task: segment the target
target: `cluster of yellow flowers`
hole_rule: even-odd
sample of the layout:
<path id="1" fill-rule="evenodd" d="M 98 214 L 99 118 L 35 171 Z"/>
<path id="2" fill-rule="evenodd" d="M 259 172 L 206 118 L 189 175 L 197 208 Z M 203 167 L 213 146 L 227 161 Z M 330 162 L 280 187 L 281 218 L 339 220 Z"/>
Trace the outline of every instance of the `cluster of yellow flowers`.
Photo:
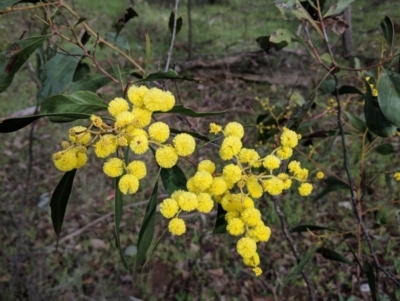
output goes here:
<path id="1" fill-rule="evenodd" d="M 177 163 L 179 156 L 188 156 L 194 152 L 196 144 L 193 137 L 184 133 L 178 134 L 172 139 L 172 143 L 166 143 L 170 137 L 170 128 L 165 122 L 152 122 L 152 114 L 156 111 L 166 112 L 172 109 L 175 103 L 175 97 L 169 92 L 154 88 L 149 89 L 144 86 L 131 86 L 128 90 L 127 94 L 129 102 L 123 98 L 115 98 L 109 102 L 108 111 L 115 120 L 114 124 L 107 124 L 100 116 L 91 115 L 91 123 L 90 127 L 76 126 L 69 130 L 69 141 L 62 141 L 63 150 L 53 154 L 54 165 L 60 170 L 65 172 L 82 167 L 87 161 L 87 149 L 92 146 L 97 157 L 106 158 L 113 154 L 117 156 L 108 159 L 103 166 L 104 173 L 110 177 L 121 177 L 118 184 L 120 191 L 125 194 L 133 194 L 139 189 L 139 180 L 146 176 L 147 172 L 145 163 L 139 160 L 135 160 L 129 163 L 119 158 L 118 153 L 122 158 L 124 148 L 129 147 L 134 154 L 139 155 L 146 153 L 151 145 L 156 148 L 155 157 L 158 164 L 164 168 L 171 168 Z"/>
<path id="2" fill-rule="evenodd" d="M 265 193 L 275 196 L 290 188 L 294 179 L 302 183 L 298 189 L 301 196 L 308 196 L 312 191 L 312 186 L 308 181 L 308 170 L 302 167 L 298 161 L 290 162 L 288 168 L 290 175 L 282 172 L 274 176 L 274 171 L 280 168 L 282 161 L 291 157 L 300 137 L 294 131 L 284 128 L 280 140 L 280 146 L 270 154 L 262 158 L 255 149 L 244 148 L 241 140 L 244 135 L 244 128 L 240 123 L 230 122 L 224 128 L 214 123 L 210 124 L 210 133 L 217 134 L 222 132 L 223 140 L 219 152 L 220 157 L 225 161 L 230 160 L 235 162 L 224 166 L 221 173 L 216 172 L 216 164 L 209 160 L 203 160 L 198 164 L 197 171 L 194 176 L 188 179 L 186 187 L 187 191 L 180 190 L 173 193 L 170 198 L 164 199 L 160 206 L 160 211 L 163 216 L 170 219 L 168 230 L 175 235 L 182 235 L 187 230 L 184 220 L 179 217 L 180 213 L 197 210 L 206 214 L 211 211 L 215 202 L 221 205 L 226 212 L 225 217 L 227 224 L 226 229 L 228 233 L 234 236 L 242 236 L 237 243 L 237 252 L 242 256 L 244 264 L 253 268 L 254 273 L 258 276 L 262 273 L 260 266 L 260 258 L 257 252 L 257 242 L 267 242 L 271 234 L 270 228 L 264 224 L 261 218 L 261 213 L 255 206 L 254 199 L 261 197 Z M 316 178 L 323 178 L 323 173 L 319 172 Z"/>

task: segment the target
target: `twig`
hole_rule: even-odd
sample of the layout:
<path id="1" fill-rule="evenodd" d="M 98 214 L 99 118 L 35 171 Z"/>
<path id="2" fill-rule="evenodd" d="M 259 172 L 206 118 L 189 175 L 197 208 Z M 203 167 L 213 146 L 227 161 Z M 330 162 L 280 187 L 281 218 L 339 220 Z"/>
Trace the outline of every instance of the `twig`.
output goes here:
<path id="1" fill-rule="evenodd" d="M 288 227 L 285 216 L 279 205 L 279 201 L 276 197 L 272 197 L 272 199 L 274 203 L 275 211 L 277 214 L 279 218 L 282 230 L 285 237 L 289 244 L 293 254 L 295 256 L 297 263 L 299 263 L 301 259 L 296 245 L 293 240 L 289 232 Z M 311 301 L 315 301 L 316 299 L 313 287 L 312 288 L 311 282 L 307 274 L 303 271 L 302 270 L 301 274 L 303 278 L 307 285 L 307 288 L 309 295 Z"/>
<path id="2" fill-rule="evenodd" d="M 171 40 L 171 42 L 167 58 L 167 60 L 165 68 L 165 72 L 167 72 L 169 68 L 170 62 L 172 56 L 173 48 L 175 40 L 176 35 L 177 19 L 178 8 L 179 0 L 175 0 L 174 17 L 174 22 L 172 35 Z"/>

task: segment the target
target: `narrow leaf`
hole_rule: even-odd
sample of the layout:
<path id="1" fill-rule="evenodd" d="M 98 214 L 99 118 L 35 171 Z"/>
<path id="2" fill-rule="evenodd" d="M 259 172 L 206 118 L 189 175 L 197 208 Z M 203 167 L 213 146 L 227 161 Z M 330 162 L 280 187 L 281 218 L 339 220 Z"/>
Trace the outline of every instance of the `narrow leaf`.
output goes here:
<path id="1" fill-rule="evenodd" d="M 68 118 L 69 121 L 80 119 L 88 119 L 90 118 L 90 114 L 71 113 L 58 113 L 54 114 L 42 114 L 29 116 L 20 118 L 16 118 L 6 119 L 2 121 L 0 121 L 0 133 L 6 133 L 13 132 L 25 127 L 36 120 L 45 117 L 64 117 Z"/>
<path id="2" fill-rule="evenodd" d="M 320 248 L 320 245 L 317 245 L 308 251 L 300 261 L 298 264 L 290 274 L 285 278 L 283 283 L 283 287 L 287 285 L 294 277 L 301 273 L 305 266 L 312 257 L 316 251 Z"/>
<path id="3" fill-rule="evenodd" d="M 150 38 L 148 32 L 146 32 L 145 35 L 146 54 L 145 71 L 145 76 L 147 76 L 147 75 L 151 61 L 151 45 Z"/>
<path id="4" fill-rule="evenodd" d="M 354 0 L 339 0 L 337 4 L 335 4 L 329 8 L 329 9 L 325 14 L 323 17 L 325 18 L 329 16 L 336 15 L 337 15 L 343 12 L 350 4 L 354 2 Z"/>
<path id="5" fill-rule="evenodd" d="M 160 174 L 163 185 L 170 197 L 173 192 L 174 192 L 181 189 L 186 191 L 186 184 L 187 180 L 185 175 L 178 165 L 173 166 L 173 167 L 168 169 L 162 168 Z"/>
<path id="6" fill-rule="evenodd" d="M 143 261 L 146 257 L 146 254 L 150 246 L 153 239 L 155 224 L 156 209 L 157 205 L 158 182 L 160 171 L 157 176 L 153 190 L 148 204 L 145 213 L 142 224 L 140 230 L 137 251 L 135 266 L 135 270 L 137 270 L 139 266 Z"/>
<path id="7" fill-rule="evenodd" d="M 380 27 L 387 43 L 388 43 L 390 54 L 392 53 L 393 42 L 394 36 L 394 26 L 393 22 L 389 16 L 385 16 L 381 22 L 380 25 Z"/>
<path id="8" fill-rule="evenodd" d="M 364 121 L 357 117 L 353 115 L 349 112 L 348 111 L 344 111 L 344 112 L 348 118 L 350 123 L 354 129 L 355 128 L 359 133 L 363 133 L 366 131 L 367 127 Z"/>
<path id="9" fill-rule="evenodd" d="M 119 177 L 114 180 L 114 192 L 115 190 L 114 199 L 114 227 L 116 238 L 116 245 L 119 251 L 120 257 L 125 268 L 128 269 L 128 264 L 125 258 L 123 250 L 120 241 L 120 233 L 119 228 L 122 215 L 123 211 L 123 200 L 122 193 L 119 189 L 118 184 L 121 177 Z"/>
<path id="10" fill-rule="evenodd" d="M 221 204 L 218 204 L 217 215 L 216 222 L 214 228 L 213 234 L 221 234 L 226 233 L 226 229 L 227 223 L 225 219 L 225 217 L 226 211 L 222 208 Z"/>
<path id="11" fill-rule="evenodd" d="M 73 82 L 67 91 L 68 93 L 72 93 L 80 91 L 88 91 L 95 92 L 100 88 L 111 82 L 111 79 L 107 76 L 103 74 L 88 74 L 83 78 L 75 82 Z"/>
<path id="12" fill-rule="evenodd" d="M 376 286 L 376 279 L 373 267 L 372 266 L 368 261 L 363 261 L 363 270 L 367 277 L 372 297 L 372 298 L 374 301 L 378 301 Z"/>
<path id="13" fill-rule="evenodd" d="M 49 37 L 49 34 L 44 36 L 35 37 L 19 40 L 10 45 L 0 52 L 0 93 L 6 90 L 12 82 L 15 75 L 22 66 L 30 56 L 36 49 L 42 45 L 43 41 Z"/>
<path id="14" fill-rule="evenodd" d="M 356 87 L 345 85 L 341 86 L 338 91 L 339 95 L 348 94 L 358 94 L 364 96 L 363 92 L 362 92 L 358 89 Z M 336 93 L 333 86 L 333 88 L 332 95 L 336 95 Z"/>
<path id="15" fill-rule="evenodd" d="M 387 187 L 389 191 L 389 194 L 393 194 L 393 187 L 391 179 L 391 174 L 387 173 L 385 175 L 385 182 Z"/>
<path id="16" fill-rule="evenodd" d="M 384 143 L 386 144 L 382 144 L 372 149 L 372 151 L 378 152 L 380 154 L 386 156 L 391 154 L 395 152 L 393 145 L 390 143 Z"/>
<path id="17" fill-rule="evenodd" d="M 170 33 L 172 34 L 174 29 L 174 20 L 175 14 L 174 16 L 174 11 L 171 11 L 171 12 L 168 25 Z M 182 17 L 178 17 L 176 21 L 176 30 L 175 34 L 177 35 L 180 31 L 182 27 L 183 20 Z"/>
<path id="18" fill-rule="evenodd" d="M 70 95 L 56 95 L 48 98 L 42 103 L 41 108 L 41 114 L 58 113 L 72 113 L 76 112 L 90 114 L 103 110 L 107 109 L 107 104 L 102 101 L 95 93 L 88 91 L 80 91 L 74 93 Z M 74 120 L 67 117 L 60 117 L 48 117 L 53 122 L 66 122 Z"/>
<path id="19" fill-rule="evenodd" d="M 134 18 L 139 16 L 133 8 L 130 7 L 126 9 L 126 12 L 123 17 L 118 20 L 113 26 L 116 30 L 116 36 L 118 36 L 128 21 Z"/>
<path id="20" fill-rule="evenodd" d="M 200 117 L 213 116 L 225 114 L 228 111 L 210 112 L 196 112 L 190 109 L 186 108 L 182 105 L 176 105 L 167 113 L 175 113 L 180 114 L 191 117 Z M 157 113 L 161 113 L 159 112 L 154 112 Z"/>
<path id="21" fill-rule="evenodd" d="M 323 230 L 336 231 L 335 229 L 331 228 L 314 225 L 309 225 L 305 224 L 307 225 L 301 225 L 291 228 L 289 231 L 293 233 L 296 232 L 308 232 L 308 230 L 313 231 Z"/>
<path id="22" fill-rule="evenodd" d="M 73 81 L 74 74 L 77 67 L 80 61 L 80 57 L 83 53 L 81 49 L 75 49 L 69 53 L 57 53 L 44 65 L 43 76 L 43 81 L 42 86 L 37 95 L 39 101 L 42 101 L 49 97 L 54 95 L 61 94 L 70 86 Z"/>
<path id="23" fill-rule="evenodd" d="M 193 81 L 199 83 L 201 83 L 201 80 L 196 79 L 184 76 L 179 76 L 177 72 L 173 70 L 170 70 L 166 72 L 161 72 L 150 74 L 145 78 L 143 79 L 137 80 L 136 83 L 141 83 L 151 81 L 163 80 L 167 79 L 174 80 L 182 80 Z"/>
<path id="24" fill-rule="evenodd" d="M 125 38 L 122 36 L 120 36 L 113 32 L 110 32 L 106 34 L 106 40 L 116 45 L 118 48 L 128 50 L 126 51 L 130 51 L 130 48 L 129 43 L 126 38 Z"/>
<path id="25" fill-rule="evenodd" d="M 377 85 L 378 93 L 378 100 L 380 108 L 384 116 L 396 127 L 400 127 L 400 74 L 387 70 L 382 68 L 382 72 Z"/>
<path id="26" fill-rule="evenodd" d="M 66 172 L 60 181 L 55 189 L 51 198 L 50 204 L 51 210 L 51 217 L 53 225 L 54 230 L 57 236 L 57 244 L 60 234 L 61 230 L 66 209 L 68 201 L 71 191 L 74 179 L 76 173 L 76 169 Z"/>
<path id="27" fill-rule="evenodd" d="M 323 180 L 325 187 L 314 199 L 315 200 L 317 200 L 323 197 L 327 194 L 331 192 L 339 190 L 348 189 L 349 187 L 347 184 L 340 180 L 334 177 L 329 177 Z"/>
<path id="28" fill-rule="evenodd" d="M 339 253 L 335 251 L 324 247 L 320 247 L 317 251 L 319 253 L 325 258 L 329 260 L 341 262 L 350 265 L 352 265 L 352 262 L 346 258 L 346 257 Z"/>

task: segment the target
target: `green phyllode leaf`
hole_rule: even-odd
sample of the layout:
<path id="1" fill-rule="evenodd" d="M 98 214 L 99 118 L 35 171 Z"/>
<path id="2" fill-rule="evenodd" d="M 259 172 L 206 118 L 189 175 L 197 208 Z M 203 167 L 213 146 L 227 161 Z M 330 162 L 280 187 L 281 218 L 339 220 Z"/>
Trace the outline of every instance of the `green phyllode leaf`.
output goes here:
<path id="1" fill-rule="evenodd" d="M 226 229 L 227 223 L 225 217 L 226 211 L 222 208 L 221 204 L 218 204 L 217 215 L 216 222 L 214 227 L 213 234 L 221 234 L 226 233 Z"/>
<path id="2" fill-rule="evenodd" d="M 339 253 L 335 251 L 324 247 L 320 247 L 317 251 L 319 253 L 325 258 L 332 261 L 336 261 L 344 263 L 350 265 L 352 265 L 352 262 L 346 258 L 346 257 Z"/>
<path id="3" fill-rule="evenodd" d="M 53 225 L 54 230 L 57 236 L 57 245 L 60 234 L 62 225 L 68 201 L 71 191 L 74 179 L 76 173 L 76 169 L 70 171 L 65 173 L 55 189 L 51 198 L 50 204 L 51 210 L 51 217 Z"/>
<path id="4" fill-rule="evenodd" d="M 186 186 L 187 180 L 185 175 L 181 169 L 178 165 L 176 165 L 171 168 L 167 169 L 163 168 L 161 169 L 160 174 L 163 185 L 169 196 L 171 196 L 174 191 L 179 190 L 186 190 Z"/>
<path id="5" fill-rule="evenodd" d="M 393 22 L 389 16 L 385 16 L 382 20 L 380 24 L 380 27 L 387 43 L 388 43 L 390 54 L 392 53 L 393 42 L 394 36 L 394 26 Z"/>
<path id="6" fill-rule="evenodd" d="M 44 66 L 42 78 L 42 86 L 37 95 L 39 101 L 41 102 L 49 97 L 54 95 L 61 94 L 70 86 L 73 81 L 74 75 L 78 66 L 80 59 L 83 54 L 82 50 L 74 48 L 70 53 L 56 53 Z"/>
<path id="7" fill-rule="evenodd" d="M 283 285 L 283 287 L 287 285 L 293 278 L 301 273 L 305 266 L 315 253 L 320 247 L 320 245 L 317 245 L 308 251 L 300 261 L 296 267 L 289 273 L 284 280 L 282 287 Z"/>
<path id="8" fill-rule="evenodd" d="M 135 270 L 137 270 L 139 266 L 143 261 L 146 257 L 146 254 L 152 242 L 154 233 L 156 212 L 158 191 L 158 182 L 160 171 L 157 176 L 153 190 L 148 204 L 146 209 L 140 230 L 137 251 L 135 266 Z"/>
<path id="9" fill-rule="evenodd" d="M 368 280 L 368 282 L 370 289 L 373 301 L 378 301 L 376 286 L 376 278 L 373 267 L 372 266 L 368 261 L 364 261 L 363 264 L 363 271 L 366 275 Z"/>
<path id="10" fill-rule="evenodd" d="M 294 227 L 289 230 L 289 232 L 293 233 L 298 232 L 302 232 L 315 231 L 324 230 L 335 231 L 335 229 L 315 225 L 311 225 L 305 224 L 306 225 L 301 225 Z"/>
<path id="11" fill-rule="evenodd" d="M 46 35 L 44 36 L 35 37 L 19 40 L 10 45 L 0 53 L 0 93 L 6 90 L 12 82 L 15 75 L 22 66 L 27 60 L 30 56 L 50 35 Z"/>
<path id="12" fill-rule="evenodd" d="M 339 0 L 338 3 L 337 3 L 330 7 L 323 17 L 325 18 L 330 16 L 337 15 L 343 12 L 349 5 L 355 1 L 356 0 Z"/>
<path id="13" fill-rule="evenodd" d="M 131 7 L 130 7 L 126 9 L 126 12 L 123 17 L 118 20 L 113 26 L 116 30 L 116 37 L 119 35 L 121 31 L 124 27 L 128 21 L 134 18 L 139 16 L 135 10 Z"/>
<path id="14" fill-rule="evenodd" d="M 271 36 L 261 36 L 255 39 L 261 49 L 268 53 L 272 50 L 278 51 L 282 49 L 287 46 L 288 46 L 288 42 L 287 41 L 283 41 L 278 43 L 275 43 L 271 41 Z"/>
<path id="15" fill-rule="evenodd" d="M 175 16 L 174 11 L 171 11 L 171 12 L 168 24 L 169 30 L 172 35 L 174 28 L 174 20 Z M 180 31 L 182 27 L 183 21 L 182 17 L 178 17 L 176 20 L 176 30 L 175 34 L 177 35 Z"/>
<path id="16" fill-rule="evenodd" d="M 13 132 L 25 127 L 36 120 L 45 117 L 51 117 L 58 118 L 62 117 L 64 118 L 68 118 L 68 121 L 63 122 L 68 122 L 79 119 L 89 119 L 91 114 L 69 113 L 57 113 L 55 114 L 42 114 L 29 116 L 20 118 L 16 118 L 6 119 L 0 122 L 0 133 L 6 133 Z"/>
<path id="17" fill-rule="evenodd" d="M 316 196 L 315 196 L 314 200 L 317 200 L 323 197 L 327 194 L 334 191 L 345 189 L 349 189 L 349 186 L 344 182 L 335 177 L 326 177 L 328 178 L 322 180 L 325 184 L 325 188 Z"/>
<path id="18" fill-rule="evenodd" d="M 107 109 L 107 104 L 102 101 L 95 93 L 88 91 L 80 91 L 74 93 L 70 95 L 56 95 L 48 98 L 42 103 L 41 108 L 41 113 L 45 114 L 54 113 L 81 113 L 92 114 L 99 111 Z M 69 122 L 75 119 L 65 116 L 59 116 L 55 117 L 51 116 L 48 118 L 53 122 Z"/>
<path id="19" fill-rule="evenodd" d="M 125 268 L 128 269 L 128 264 L 125 258 L 123 250 L 120 241 L 120 236 L 119 227 L 123 211 L 123 201 L 122 192 L 119 190 L 118 185 L 119 181 L 121 177 L 119 177 L 114 180 L 114 188 L 115 192 L 114 197 L 114 227 L 116 238 L 116 245 L 119 251 L 120 257 Z"/>
<path id="20" fill-rule="evenodd" d="M 389 137 L 395 135 L 397 130 L 395 126 L 388 119 L 386 115 L 382 110 L 382 106 L 378 102 L 380 96 L 381 102 L 385 102 L 390 103 L 391 101 L 387 99 L 386 94 L 382 90 L 383 85 L 380 79 L 380 83 L 378 83 L 378 96 L 381 92 L 384 93 L 377 98 L 372 95 L 371 87 L 367 81 L 365 81 L 366 89 L 366 94 L 364 108 L 364 112 L 366 124 L 370 130 L 375 134 L 381 137 Z"/>
<path id="21" fill-rule="evenodd" d="M 378 100 L 379 106 L 383 114 L 387 119 L 393 126 L 400 127 L 400 74 L 395 72 L 390 71 L 382 68 L 382 72 L 377 84 L 378 94 Z"/>

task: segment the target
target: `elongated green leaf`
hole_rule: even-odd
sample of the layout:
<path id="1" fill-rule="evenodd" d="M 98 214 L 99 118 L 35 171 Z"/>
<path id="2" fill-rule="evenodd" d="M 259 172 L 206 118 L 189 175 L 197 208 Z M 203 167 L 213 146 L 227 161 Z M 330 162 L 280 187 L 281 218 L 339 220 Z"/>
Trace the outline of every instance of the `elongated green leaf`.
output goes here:
<path id="1" fill-rule="evenodd" d="M 66 117 L 69 119 L 66 122 L 79 119 L 88 119 L 90 118 L 90 114 L 71 113 L 57 113 L 53 114 L 43 114 L 35 115 L 19 118 L 13 118 L 0 121 L 0 133 L 6 133 L 13 132 L 25 127 L 36 120 L 45 117 Z"/>
<path id="2" fill-rule="evenodd" d="M 88 64 L 83 62 L 80 62 L 77 67 L 73 76 L 73 80 L 71 81 L 75 82 L 81 80 L 87 75 L 90 73 L 90 68 Z"/>
<path id="3" fill-rule="evenodd" d="M 396 127 L 400 127 L 400 74 L 387 70 L 382 68 L 382 72 L 377 85 L 378 93 L 378 100 L 380 108 L 384 116 Z"/>
<path id="4" fill-rule="evenodd" d="M 11 0 L 1 0 L 0 3 L 0 10 L 2 10 L 8 7 L 11 7 L 16 4 L 21 3 L 33 3 L 44 2 L 48 2 L 45 0 Z"/>
<path id="5" fill-rule="evenodd" d="M 380 154 L 386 156 L 391 154 L 395 152 L 393 145 L 390 143 L 384 143 L 386 144 L 382 144 L 372 149 L 372 151 L 378 152 Z"/>
<path id="6" fill-rule="evenodd" d="M 95 93 L 88 91 L 80 91 L 70 95 L 56 95 L 48 98 L 42 103 L 41 108 L 41 114 L 58 113 L 76 113 L 74 112 L 90 114 L 103 110 L 107 109 L 107 104 L 102 101 Z M 72 121 L 70 117 L 48 117 L 53 122 L 65 122 Z"/>
<path id="7" fill-rule="evenodd" d="M 317 200 L 323 197 L 327 194 L 331 192 L 344 189 L 348 189 L 349 187 L 347 184 L 340 180 L 334 177 L 329 177 L 325 179 L 323 179 L 324 184 L 325 182 L 325 188 L 313 199 L 316 200 Z"/>
<path id="8" fill-rule="evenodd" d="M 348 94 L 358 94 L 364 96 L 364 93 L 360 91 L 360 90 L 355 87 L 346 85 L 344 85 L 340 87 L 338 91 L 339 93 L 339 95 Z M 333 87 L 332 95 L 336 95 L 335 88 Z"/>
<path id="9" fill-rule="evenodd" d="M 179 76 L 177 72 L 173 70 L 170 70 L 166 72 L 161 72 L 150 74 L 145 78 L 143 79 L 137 80 L 136 83 L 139 83 L 153 81 L 170 79 L 171 80 L 182 80 L 193 81 L 199 83 L 201 82 L 201 80 L 188 77 L 184 76 Z"/>
<path id="10" fill-rule="evenodd" d="M 120 242 L 120 235 L 119 228 L 122 215 L 123 211 L 123 199 L 121 191 L 119 189 L 118 184 L 120 180 L 121 177 L 119 177 L 114 180 L 114 188 L 115 192 L 114 197 L 114 227 L 116 239 L 116 245 L 119 251 L 120 257 L 125 268 L 128 269 L 128 264 L 125 258 L 123 249 Z"/>
<path id="11" fill-rule="evenodd" d="M 171 11 L 171 12 L 168 25 L 170 33 L 172 34 L 174 29 L 174 17 L 175 19 L 174 11 Z M 183 20 L 182 17 L 178 17 L 176 21 L 176 34 L 175 32 L 176 36 L 180 31 L 182 27 Z"/>
<path id="12" fill-rule="evenodd" d="M 320 247 L 317 251 L 319 253 L 325 258 L 329 260 L 341 262 L 350 265 L 352 265 L 352 262 L 346 258 L 346 257 L 339 253 L 335 251 L 324 247 Z"/>
<path id="13" fill-rule="evenodd" d="M 145 70 L 145 75 L 143 76 L 147 76 L 148 71 L 150 66 L 152 54 L 151 48 L 151 44 L 150 37 L 147 31 L 145 34 L 145 42 L 146 48 L 145 46 L 146 52 Z"/>
<path id="14" fill-rule="evenodd" d="M 363 261 L 363 270 L 367 277 L 373 301 L 378 301 L 376 286 L 376 279 L 374 270 L 372 266 L 367 260 Z"/>
<path id="15" fill-rule="evenodd" d="M 118 48 L 128 50 L 126 51 L 130 51 L 130 48 L 128 40 L 125 37 L 117 35 L 117 34 L 113 32 L 110 32 L 106 34 L 106 40 L 116 45 Z"/>
<path id="16" fill-rule="evenodd" d="M 60 234 L 61 230 L 66 209 L 68 201 L 71 191 L 74 179 L 76 173 L 76 169 L 71 170 L 73 171 L 66 172 L 60 181 L 55 189 L 51 198 L 50 204 L 51 210 L 51 217 L 53 225 L 54 230 L 57 236 L 57 244 Z"/>
<path id="17" fill-rule="evenodd" d="M 89 91 L 94 92 L 98 90 L 100 88 L 111 82 L 110 78 L 103 74 L 87 74 L 85 77 L 80 80 L 77 81 L 72 83 L 71 85 L 67 90 L 68 93 L 72 93 L 80 91 Z"/>
<path id="18" fill-rule="evenodd" d="M 345 111 L 344 112 L 349 119 L 350 124 L 360 133 L 364 133 L 366 131 L 367 127 L 364 121 L 350 113 L 351 112 Z"/>
<path id="19" fill-rule="evenodd" d="M 323 17 L 325 18 L 329 16 L 336 15 L 337 15 L 343 12 L 350 4 L 354 2 L 354 0 L 339 0 L 337 4 L 335 4 L 329 8 L 329 10 L 325 13 Z"/>
<path id="20" fill-rule="evenodd" d="M 366 95 L 365 99 L 364 110 L 365 120 L 368 127 L 373 133 L 381 137 L 389 137 L 395 135 L 397 130 L 395 126 L 388 119 L 386 115 L 383 111 L 382 106 L 378 102 L 380 96 L 382 103 L 386 102 L 388 104 L 392 101 L 388 99 L 386 92 L 383 92 L 382 89 L 385 89 L 386 83 L 383 86 L 381 79 L 378 84 L 378 101 L 372 94 L 371 88 L 368 82 L 365 82 L 366 88 Z M 381 78 L 384 76 L 384 72 L 383 71 Z M 388 106 L 384 109 L 387 110 Z M 381 95 L 379 94 L 384 93 Z"/>
<path id="21" fill-rule="evenodd" d="M 139 266 L 143 261 L 146 257 L 146 254 L 150 246 L 153 239 L 155 224 L 156 210 L 157 204 L 158 186 L 158 182 L 160 171 L 157 176 L 153 190 L 148 204 L 145 213 L 142 224 L 140 230 L 137 251 L 135 266 L 135 270 L 137 270 Z"/>
<path id="22" fill-rule="evenodd" d="M 139 16 L 135 10 L 131 7 L 130 7 L 126 9 L 126 12 L 123 17 L 118 20 L 113 26 L 116 30 L 116 36 L 118 36 L 123 28 L 129 20 Z"/>
<path id="23" fill-rule="evenodd" d="M 302 258 L 298 264 L 287 276 L 284 280 L 283 285 L 283 287 L 287 285 L 294 277 L 301 273 L 305 266 L 312 257 L 316 251 L 320 248 L 320 245 L 317 245 L 308 251 Z"/>
<path id="24" fill-rule="evenodd" d="M 176 105 L 167 113 L 176 113 L 191 117 L 201 117 L 212 116 L 221 115 L 227 112 L 228 111 L 210 112 L 196 112 L 191 109 L 187 108 L 186 108 L 182 105 Z M 157 111 L 153 113 L 162 113 Z"/>
<path id="25" fill-rule="evenodd" d="M 278 51 L 282 49 L 287 46 L 288 46 L 288 42 L 284 41 L 283 41 L 279 43 L 275 43 L 270 40 L 271 36 L 261 36 L 255 39 L 261 49 L 268 53 L 273 49 L 273 50 Z"/>
<path id="26" fill-rule="evenodd" d="M 385 175 L 385 182 L 388 189 L 390 195 L 393 194 L 393 187 L 391 179 L 391 174 L 387 173 Z"/>
<path id="27" fill-rule="evenodd" d="M 226 233 L 226 229 L 227 223 L 225 219 L 225 216 L 226 212 L 219 203 L 218 205 L 216 222 L 214 227 L 213 234 L 221 234 Z"/>
<path id="28" fill-rule="evenodd" d="M 270 42 L 277 44 L 284 42 L 285 42 L 288 44 L 290 44 L 292 40 L 293 37 L 291 32 L 289 30 L 285 29 L 277 29 L 270 37 Z"/>
<path id="29" fill-rule="evenodd" d="M 380 27 L 387 43 L 388 43 L 390 54 L 392 53 L 393 42 L 394 36 L 394 26 L 393 22 L 389 16 L 385 16 L 381 22 L 380 25 Z"/>
<path id="30" fill-rule="evenodd" d="M 53 95 L 61 94 L 70 86 L 73 81 L 74 74 L 77 67 L 80 61 L 80 58 L 83 54 L 82 50 L 75 48 L 69 53 L 57 53 L 44 65 L 43 78 L 42 88 L 38 92 L 38 100 L 42 101 Z"/>
<path id="31" fill-rule="evenodd" d="M 291 228 L 289 231 L 293 233 L 296 232 L 308 232 L 308 230 L 312 231 L 327 230 L 332 231 L 336 231 L 335 229 L 331 228 L 314 225 L 310 225 L 306 224 L 305 225 L 301 225 Z"/>
<path id="32" fill-rule="evenodd" d="M 187 180 L 185 175 L 178 165 L 176 165 L 171 168 L 168 169 L 162 168 L 160 174 L 164 188 L 171 197 L 171 194 L 177 190 L 186 190 L 186 184 Z"/>
<path id="33" fill-rule="evenodd" d="M 349 249 L 353 256 L 354 260 L 358 266 L 362 269 L 362 267 L 361 262 L 360 262 L 358 257 L 348 241 L 346 239 L 345 241 Z M 352 238 L 353 239 L 355 238 L 354 235 L 350 236 L 349 234 L 348 238 Z"/>
<path id="34" fill-rule="evenodd" d="M 34 37 L 16 41 L 16 42 L 10 45 L 0 53 L 0 93 L 6 90 L 12 82 L 15 75 L 29 57 L 36 49 L 42 45 L 43 41 L 49 37 L 49 34 L 44 36 Z"/>

